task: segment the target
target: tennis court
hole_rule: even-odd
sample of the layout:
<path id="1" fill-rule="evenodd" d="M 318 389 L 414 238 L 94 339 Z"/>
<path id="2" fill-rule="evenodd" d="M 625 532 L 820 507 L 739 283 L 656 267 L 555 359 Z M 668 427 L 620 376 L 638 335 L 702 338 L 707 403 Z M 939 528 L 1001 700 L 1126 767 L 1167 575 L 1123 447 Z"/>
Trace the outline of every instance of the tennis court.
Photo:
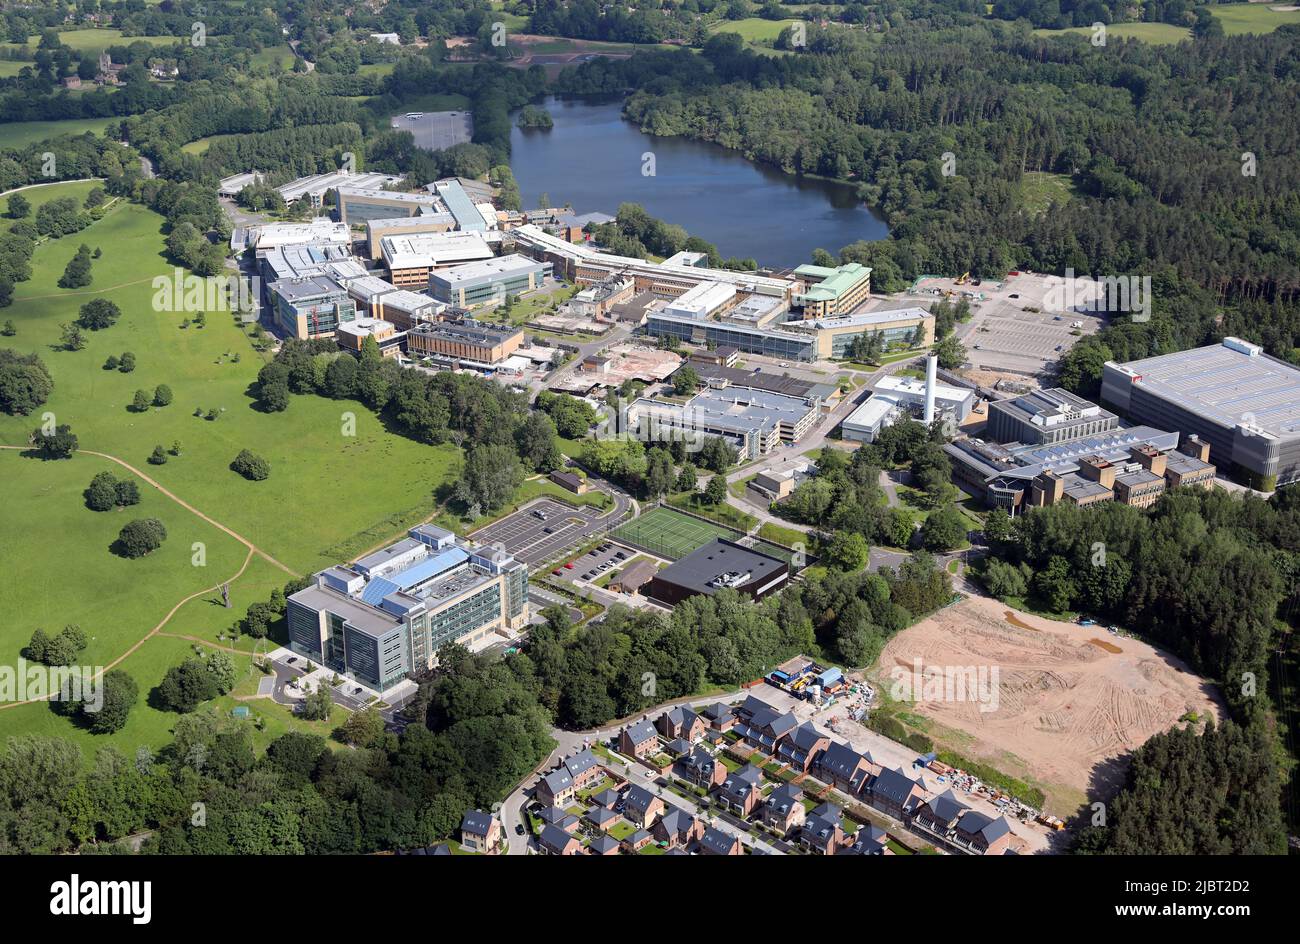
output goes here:
<path id="1" fill-rule="evenodd" d="M 675 560 L 685 556 L 716 538 L 735 540 L 742 536 L 739 532 L 721 525 L 701 520 L 666 507 L 657 507 L 614 530 L 611 535 L 616 539 L 642 548 L 666 559 Z"/>

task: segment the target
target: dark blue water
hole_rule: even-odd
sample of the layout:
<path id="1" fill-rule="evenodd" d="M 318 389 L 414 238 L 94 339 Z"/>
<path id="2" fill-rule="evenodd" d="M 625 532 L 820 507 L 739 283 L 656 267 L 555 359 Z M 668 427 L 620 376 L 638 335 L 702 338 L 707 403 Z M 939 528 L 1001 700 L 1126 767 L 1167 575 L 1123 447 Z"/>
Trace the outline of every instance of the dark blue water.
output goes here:
<path id="1" fill-rule="evenodd" d="M 810 261 L 811 250 L 820 247 L 834 254 L 853 241 L 884 238 L 888 228 L 856 199 L 853 186 L 801 178 L 750 162 L 736 153 L 712 144 L 675 137 L 651 137 L 621 117 L 621 102 L 605 100 L 548 99 L 544 104 L 555 122 L 551 131 L 513 129 L 511 165 L 526 208 L 537 206 L 540 195 L 547 194 L 552 205 L 571 205 L 576 213 L 599 212 L 613 214 L 621 202 L 639 203 L 653 216 L 681 226 L 690 234 L 712 242 L 724 257 L 752 258 L 765 267 L 793 266 Z M 653 153 L 655 176 L 643 175 L 643 154 Z"/>

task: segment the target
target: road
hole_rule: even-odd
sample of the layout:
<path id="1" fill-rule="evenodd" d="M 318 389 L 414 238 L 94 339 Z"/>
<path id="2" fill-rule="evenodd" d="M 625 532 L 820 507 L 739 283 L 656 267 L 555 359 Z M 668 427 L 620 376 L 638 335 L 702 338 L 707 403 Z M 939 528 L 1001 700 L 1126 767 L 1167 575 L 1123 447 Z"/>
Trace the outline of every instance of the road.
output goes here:
<path id="1" fill-rule="evenodd" d="M 535 399 L 543 390 L 547 389 L 575 370 L 586 357 L 597 353 L 630 337 L 633 329 L 626 326 L 620 326 L 612 329 L 601 338 L 577 345 L 577 354 L 564 365 L 549 373 L 530 382 L 529 386 L 530 398 Z"/>

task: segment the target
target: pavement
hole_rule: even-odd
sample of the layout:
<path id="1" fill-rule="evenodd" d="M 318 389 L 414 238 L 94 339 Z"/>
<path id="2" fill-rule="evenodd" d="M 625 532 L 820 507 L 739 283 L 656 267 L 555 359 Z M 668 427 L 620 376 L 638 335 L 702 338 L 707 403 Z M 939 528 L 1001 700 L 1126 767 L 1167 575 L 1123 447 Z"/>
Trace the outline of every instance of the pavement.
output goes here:
<path id="1" fill-rule="evenodd" d="M 476 542 L 491 546 L 499 545 L 515 557 L 534 568 L 550 560 L 558 559 L 565 549 L 580 544 L 592 536 L 609 531 L 634 509 L 634 501 L 622 490 L 611 486 L 600 489 L 613 498 L 614 507 L 605 512 L 592 506 L 571 506 L 550 498 L 539 499 L 508 515 L 470 534 Z M 544 520 L 534 513 L 545 515 Z"/>
<path id="2" fill-rule="evenodd" d="M 473 132 L 471 112 L 467 110 L 458 111 L 426 112 L 419 118 L 408 118 L 406 113 L 395 115 L 389 120 L 392 129 L 411 132 L 416 146 L 432 151 L 445 149 L 471 140 Z"/>

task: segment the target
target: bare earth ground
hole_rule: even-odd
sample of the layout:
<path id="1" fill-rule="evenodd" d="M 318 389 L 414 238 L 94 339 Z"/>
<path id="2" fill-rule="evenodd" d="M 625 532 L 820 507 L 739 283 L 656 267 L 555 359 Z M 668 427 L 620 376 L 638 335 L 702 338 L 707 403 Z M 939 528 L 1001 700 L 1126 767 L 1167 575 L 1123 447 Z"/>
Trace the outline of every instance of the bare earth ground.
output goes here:
<path id="1" fill-rule="evenodd" d="M 1115 760 L 1172 725 L 1188 711 L 1224 716 L 1214 687 L 1193 674 L 1180 659 L 1136 639 L 1111 635 L 1104 627 L 1062 623 L 1011 610 L 995 599 L 971 597 L 898 634 L 885 648 L 878 666 L 883 685 L 889 686 L 888 673 L 895 665 L 911 670 L 917 657 L 926 666 L 998 666 L 998 709 L 983 713 L 975 702 L 921 701 L 911 709 L 936 723 L 927 731 L 939 745 L 946 739 L 939 726 L 958 733 L 946 744 L 969 758 L 985 760 L 1006 773 L 1038 781 L 1060 805 L 1095 793 L 1121 776 L 1123 765 Z M 1007 620 L 1011 613 L 1020 627 Z"/>

